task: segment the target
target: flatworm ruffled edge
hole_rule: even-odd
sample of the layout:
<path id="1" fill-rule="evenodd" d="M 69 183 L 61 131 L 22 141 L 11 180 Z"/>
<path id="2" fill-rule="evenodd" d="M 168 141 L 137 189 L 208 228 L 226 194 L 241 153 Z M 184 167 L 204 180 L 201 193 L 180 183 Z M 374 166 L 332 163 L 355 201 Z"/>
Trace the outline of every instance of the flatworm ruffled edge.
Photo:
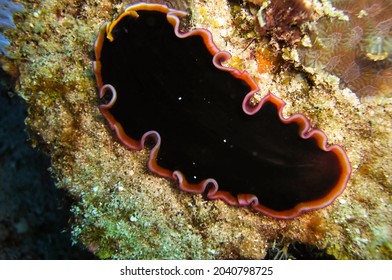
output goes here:
<path id="1" fill-rule="evenodd" d="M 213 41 L 211 32 L 204 29 L 196 29 L 186 33 L 179 32 L 180 18 L 186 16 L 186 12 L 168 8 L 167 6 L 159 4 L 152 4 L 140 3 L 128 7 L 116 20 L 111 23 L 106 22 L 101 28 L 94 45 L 96 61 L 92 63 L 99 91 L 99 97 L 103 98 L 109 90 L 113 96 L 108 103 L 98 106 L 101 112 L 122 143 L 131 150 L 140 150 L 145 148 L 146 139 L 152 139 L 155 144 L 150 153 L 148 164 L 149 169 L 158 175 L 178 181 L 180 190 L 192 193 L 205 193 L 208 187 L 206 195 L 210 199 L 220 199 L 232 206 L 250 206 L 255 210 L 269 216 L 281 219 L 292 219 L 307 211 L 323 208 L 331 204 L 344 190 L 351 174 L 351 166 L 344 150 L 339 145 L 332 145 L 328 147 L 326 135 L 321 131 L 316 129 L 310 130 L 310 123 L 303 114 L 295 114 L 288 118 L 284 118 L 282 113 L 285 102 L 269 92 L 262 99 L 256 106 L 251 105 L 251 99 L 259 89 L 256 83 L 246 71 L 240 71 L 234 68 L 224 66 L 220 64 L 232 57 L 229 52 L 219 50 Z M 220 70 L 229 72 L 235 77 L 242 80 L 248 84 L 251 90 L 244 98 L 242 106 L 245 113 L 252 115 L 259 111 L 263 104 L 268 101 L 273 103 L 278 107 L 280 120 L 284 123 L 296 122 L 299 126 L 299 134 L 303 139 L 312 138 L 316 139 L 317 144 L 320 149 L 328 152 L 332 152 L 338 157 L 342 170 L 338 183 L 324 198 L 300 203 L 291 209 L 283 211 L 276 211 L 260 204 L 257 197 L 253 194 L 239 194 L 235 197 L 228 192 L 219 190 L 219 186 L 216 180 L 209 178 L 197 184 L 190 184 L 179 170 L 174 171 L 160 167 L 156 161 L 161 141 L 161 137 L 157 131 L 149 131 L 144 134 L 139 142 L 127 136 L 122 126 L 109 111 L 116 101 L 117 94 L 115 88 L 108 84 L 104 85 L 101 76 L 101 52 L 105 35 L 111 42 L 113 38 L 111 32 L 115 26 L 123 17 L 130 16 L 137 18 L 139 10 L 161 12 L 166 14 L 168 22 L 173 26 L 177 38 L 186 38 L 192 36 L 201 36 L 206 46 L 213 57 L 213 64 Z"/>

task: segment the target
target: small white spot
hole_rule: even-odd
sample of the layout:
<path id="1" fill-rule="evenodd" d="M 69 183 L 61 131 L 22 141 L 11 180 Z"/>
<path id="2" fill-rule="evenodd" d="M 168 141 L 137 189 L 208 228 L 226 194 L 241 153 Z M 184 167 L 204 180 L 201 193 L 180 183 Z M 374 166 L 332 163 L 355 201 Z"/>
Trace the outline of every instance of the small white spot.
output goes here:
<path id="1" fill-rule="evenodd" d="M 207 252 L 213 255 L 217 254 L 216 253 L 216 251 L 212 249 L 207 249 Z"/>
<path id="2" fill-rule="evenodd" d="M 182 99 L 182 97 L 178 97 L 178 100 L 181 101 Z"/>
<path id="3" fill-rule="evenodd" d="M 225 139 L 223 139 L 223 142 L 226 143 L 228 141 Z"/>
<path id="4" fill-rule="evenodd" d="M 339 203 L 343 205 L 347 203 L 347 201 L 345 199 L 341 198 L 339 199 Z"/>
<path id="5" fill-rule="evenodd" d="M 131 216 L 129 220 L 132 222 L 136 222 L 138 220 L 135 216 Z"/>

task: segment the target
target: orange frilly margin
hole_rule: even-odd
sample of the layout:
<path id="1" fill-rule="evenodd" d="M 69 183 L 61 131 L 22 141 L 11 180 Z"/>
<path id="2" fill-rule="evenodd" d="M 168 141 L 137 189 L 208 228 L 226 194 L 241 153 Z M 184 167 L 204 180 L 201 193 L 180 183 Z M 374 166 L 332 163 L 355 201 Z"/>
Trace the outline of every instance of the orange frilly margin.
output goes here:
<path id="1" fill-rule="evenodd" d="M 232 206 L 250 206 L 255 210 L 271 217 L 282 219 L 292 219 L 307 211 L 323 208 L 331 204 L 344 190 L 351 174 L 351 166 L 344 150 L 338 145 L 328 146 L 326 135 L 321 131 L 316 129 L 310 131 L 310 123 L 303 114 L 296 114 L 288 118 L 283 117 L 282 112 L 285 102 L 269 92 L 256 106 L 251 105 L 250 100 L 259 89 L 256 83 L 246 71 L 241 71 L 237 69 L 223 66 L 221 63 L 231 58 L 230 53 L 219 50 L 213 41 L 211 32 L 204 29 L 196 29 L 183 34 L 179 30 L 180 19 L 188 14 L 186 12 L 169 8 L 165 5 L 140 3 L 128 7 L 113 23 L 105 23 L 101 28 L 94 45 L 96 61 L 92 62 L 99 91 L 99 97 L 103 98 L 107 92 L 111 92 L 112 98 L 108 103 L 99 106 L 101 112 L 122 143 L 131 150 L 137 151 L 145 148 L 146 139 L 152 139 L 155 144 L 150 153 L 148 164 L 149 169 L 158 175 L 178 181 L 180 189 L 187 192 L 201 194 L 206 192 L 206 196 L 210 199 L 220 199 Z M 274 103 L 279 109 L 279 117 L 283 123 L 289 123 L 296 122 L 299 126 L 299 134 L 303 139 L 312 138 L 316 139 L 319 149 L 334 153 L 340 161 L 342 172 L 336 185 L 324 198 L 300 203 L 291 209 L 283 211 L 276 211 L 260 204 L 257 197 L 253 194 L 239 194 L 235 197 L 228 192 L 219 190 L 218 182 L 212 178 L 206 179 L 197 184 L 190 184 L 179 170 L 174 171 L 160 167 L 156 161 L 161 141 L 161 137 L 157 131 L 147 131 L 139 141 L 133 139 L 127 136 L 122 126 L 109 111 L 116 101 L 117 94 L 115 88 L 108 84 L 104 85 L 101 76 L 101 51 L 105 36 L 108 40 L 113 41 L 112 30 L 121 19 L 128 16 L 137 18 L 139 10 L 148 11 L 157 11 L 166 14 L 168 22 L 173 26 L 177 38 L 186 38 L 192 36 L 201 36 L 205 45 L 213 57 L 213 63 L 218 69 L 228 72 L 235 77 L 242 80 L 248 84 L 251 90 L 244 98 L 242 106 L 245 113 L 252 115 L 259 111 L 263 104 L 268 101 Z"/>

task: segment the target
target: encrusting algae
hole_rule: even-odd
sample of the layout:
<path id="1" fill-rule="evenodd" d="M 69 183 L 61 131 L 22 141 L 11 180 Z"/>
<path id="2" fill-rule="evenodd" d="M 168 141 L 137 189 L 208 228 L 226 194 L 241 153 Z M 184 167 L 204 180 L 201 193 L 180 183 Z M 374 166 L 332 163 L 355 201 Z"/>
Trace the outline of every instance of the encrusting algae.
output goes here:
<path id="1" fill-rule="evenodd" d="M 346 151 L 353 167 L 352 176 L 344 193 L 331 205 L 321 210 L 309 212 L 293 220 L 277 220 L 245 208 L 230 207 L 221 201 L 205 200 L 202 195 L 184 193 L 172 182 L 154 175 L 147 168 L 148 151 L 132 152 L 119 143 L 105 122 L 98 109 L 98 96 L 92 68 L 94 40 L 101 24 L 117 17 L 131 1 L 65 0 L 44 0 L 40 1 L 19 1 L 27 11 L 15 18 L 17 29 L 6 31 L 12 45 L 8 49 L 8 57 L 1 57 L 2 67 L 17 78 L 17 90 L 30 107 L 26 122 L 33 144 L 50 155 L 52 160 L 51 170 L 57 181 L 57 186 L 66 190 L 74 197 L 71 225 L 74 241 L 82 243 L 100 258 L 108 259 L 260 259 L 265 257 L 268 251 L 277 248 L 288 248 L 290 244 L 302 243 L 325 250 L 337 259 L 392 259 L 392 189 L 391 124 L 392 108 L 391 85 L 387 81 L 382 85 L 382 94 L 360 95 L 344 78 L 340 72 L 328 72 L 326 68 L 310 67 L 301 55 L 302 44 L 308 35 L 311 49 L 323 38 L 318 35 L 329 31 L 318 27 L 328 20 L 336 21 L 336 13 L 344 18 L 347 11 L 336 3 L 336 8 L 328 1 L 302 1 L 312 8 L 318 16 L 300 24 L 298 35 L 301 39 L 289 44 L 282 41 L 276 46 L 273 34 L 260 34 L 257 18 L 261 3 L 230 1 L 170 1 L 174 8 L 188 9 L 191 14 L 189 21 L 190 28 L 205 28 L 211 31 L 215 42 L 219 48 L 230 52 L 234 57 L 226 63 L 249 72 L 259 84 L 261 96 L 269 90 L 287 102 L 284 112 L 286 117 L 299 112 L 305 114 L 313 126 L 324 131 L 328 136 L 329 143 L 341 145 Z M 389 63 L 389 50 L 382 45 L 382 51 L 368 45 L 358 50 L 368 55 L 369 63 Z M 387 43 L 390 38 L 389 32 L 383 40 Z M 304 24 L 316 29 L 301 28 Z M 260 67 L 259 63 L 267 63 L 267 67 Z M 384 3 L 374 0 L 365 3 Z M 275 243 L 283 239 L 281 247 Z M 348 24 L 353 24 L 348 13 Z"/>

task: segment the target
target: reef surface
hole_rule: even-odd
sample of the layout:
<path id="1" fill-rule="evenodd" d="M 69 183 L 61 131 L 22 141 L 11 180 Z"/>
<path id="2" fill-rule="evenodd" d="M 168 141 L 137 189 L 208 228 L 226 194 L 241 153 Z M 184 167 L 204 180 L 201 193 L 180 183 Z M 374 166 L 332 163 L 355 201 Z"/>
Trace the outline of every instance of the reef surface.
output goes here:
<path id="1" fill-rule="evenodd" d="M 154 175 L 147 168 L 148 151 L 135 152 L 127 150 L 113 135 L 98 109 L 97 90 L 91 63 L 94 59 L 93 44 L 101 24 L 117 17 L 131 1 L 65 0 L 19 1 L 27 12 L 14 16 L 16 29 L 5 30 L 11 44 L 6 57 L 1 57 L 2 68 L 17 80 L 16 89 L 28 105 L 27 127 L 34 146 L 46 152 L 51 158 L 51 171 L 58 187 L 67 191 L 74 199 L 70 224 L 74 241 L 84 244 L 91 252 L 104 259 L 231 259 L 292 258 L 287 249 L 298 244 L 316 247 L 339 259 L 392 259 L 392 253 L 392 158 L 390 153 L 392 146 L 392 101 L 391 84 L 383 84 L 382 94 L 359 95 L 351 88 L 342 82 L 338 72 L 331 73 L 325 68 L 309 68 L 301 58 L 301 48 L 314 38 L 319 20 L 344 18 L 344 11 L 337 9 L 328 1 L 301 1 L 312 9 L 312 16 L 302 22 L 296 35 L 300 40 L 285 42 L 275 38 L 294 38 L 267 32 L 260 33 L 260 17 L 263 18 L 262 1 L 165 1 L 174 8 L 187 9 L 190 13 L 186 28 L 205 28 L 211 31 L 217 47 L 234 55 L 226 64 L 249 72 L 259 84 L 261 98 L 269 90 L 287 103 L 283 113 L 287 117 L 295 113 L 303 113 L 315 128 L 321 129 L 328 135 L 329 143 L 341 145 L 345 149 L 353 167 L 352 176 L 344 193 L 331 205 L 324 209 L 307 213 L 293 220 L 277 220 L 248 209 L 229 206 L 223 202 L 207 200 L 202 196 L 181 192 L 175 183 Z M 288 6 L 292 1 L 284 1 Z"/>

